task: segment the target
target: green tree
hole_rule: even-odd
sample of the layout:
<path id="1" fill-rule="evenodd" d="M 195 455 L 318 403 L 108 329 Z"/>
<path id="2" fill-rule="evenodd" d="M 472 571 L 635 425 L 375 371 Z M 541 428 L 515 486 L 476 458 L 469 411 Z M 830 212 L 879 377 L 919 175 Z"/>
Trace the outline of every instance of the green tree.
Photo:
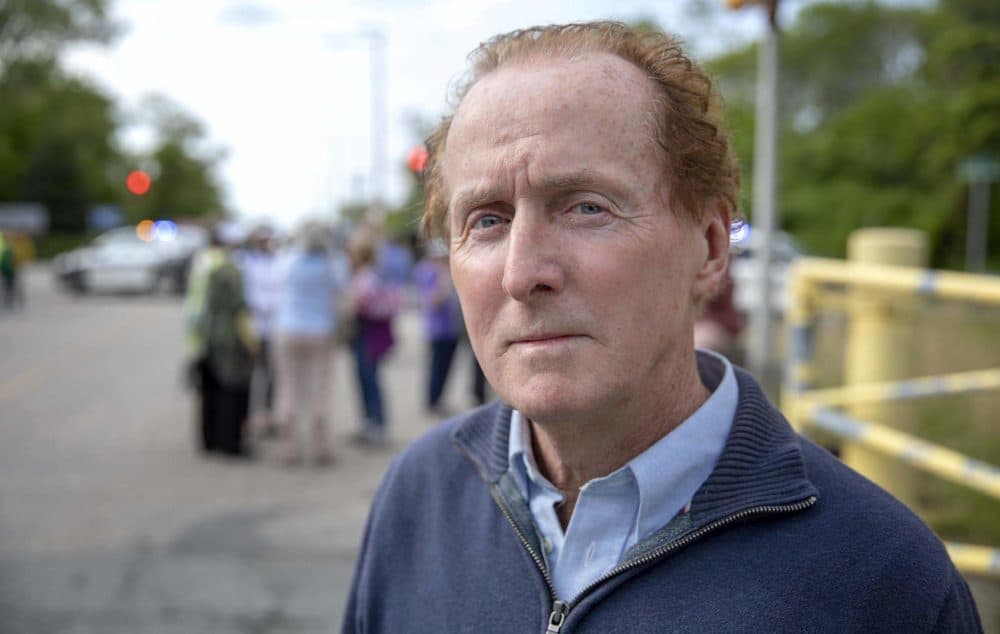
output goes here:
<path id="1" fill-rule="evenodd" d="M 95 201 L 113 201 L 115 197 L 108 181 L 108 172 L 121 159 L 113 144 L 116 122 L 112 102 L 100 91 L 85 82 L 66 75 L 59 68 L 56 60 L 67 45 L 80 42 L 109 42 L 118 29 L 108 17 L 108 0 L 1 0 L 0 5 L 0 176 L 0 200 L 25 200 L 41 202 L 50 209 L 52 228 L 57 231 L 78 231 L 83 229 L 85 209 Z"/>
<path id="2" fill-rule="evenodd" d="M 108 10 L 109 0 L 1 0 L 0 5 L 0 73 L 5 65 L 13 61 L 28 58 L 39 58 L 54 59 L 68 45 L 81 42 L 109 42 L 119 30 L 110 18 Z"/>
<path id="3" fill-rule="evenodd" d="M 129 196 L 125 206 L 127 215 L 132 222 L 144 218 L 189 218 L 224 215 L 225 211 L 221 189 L 213 173 L 223 154 L 216 150 L 205 147 L 205 134 L 203 126 L 181 107 L 164 96 L 154 95 L 144 99 L 140 107 L 142 114 L 140 118 L 154 129 L 157 142 L 148 156 L 135 158 L 138 164 L 149 164 L 153 182 L 149 192 L 141 197 Z"/>
<path id="4" fill-rule="evenodd" d="M 849 232 L 859 227 L 877 225 L 913 226 L 930 232 L 935 265 L 952 266 L 961 263 L 964 241 L 965 186 L 955 180 L 955 168 L 964 157 L 975 153 L 1000 154 L 1000 90 L 995 73 L 1000 66 L 1000 11 L 969 0 L 952 0 L 930 8 L 884 6 L 873 2 L 819 3 L 805 7 L 783 33 L 781 55 L 781 142 L 779 200 L 784 227 L 800 238 L 811 252 L 842 257 Z M 709 68 L 720 78 L 738 154 L 751 183 L 755 47 L 749 46 L 712 61 Z M 1000 223 L 994 223 L 990 240 L 994 246 L 1000 238 Z"/>
<path id="5" fill-rule="evenodd" d="M 198 121 L 165 98 L 150 98 L 144 105 L 145 121 L 154 127 L 158 141 L 148 156 L 126 156 L 116 143 L 123 121 L 112 100 L 96 87 L 61 70 L 58 56 L 71 44 L 82 42 L 107 43 L 118 30 L 108 15 L 108 0 L 0 0 L 0 200 L 41 202 L 48 208 L 54 233 L 78 233 L 84 231 L 87 211 L 97 204 L 122 204 L 133 221 L 143 217 L 188 217 L 222 212 L 221 191 L 213 171 L 222 154 L 204 148 L 204 129 Z M 147 196 L 137 197 L 125 193 L 124 182 L 128 169 L 151 163 L 156 173 L 155 185 Z"/>
<path id="6" fill-rule="evenodd" d="M 114 173 L 121 170 L 122 158 L 113 141 L 117 126 L 112 101 L 86 82 L 67 76 L 49 59 L 21 59 L 8 65 L 0 76 L 0 121 L 0 200 L 41 202 L 49 209 L 52 229 L 58 232 L 76 232 L 84 230 L 86 209 L 98 202 L 115 202 L 120 196 L 111 179 Z"/>

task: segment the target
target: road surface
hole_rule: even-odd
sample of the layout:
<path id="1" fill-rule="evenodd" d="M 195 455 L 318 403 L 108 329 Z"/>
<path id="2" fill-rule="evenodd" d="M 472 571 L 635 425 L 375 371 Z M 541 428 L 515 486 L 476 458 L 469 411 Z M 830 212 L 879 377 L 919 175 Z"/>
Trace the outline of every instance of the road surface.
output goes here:
<path id="1" fill-rule="evenodd" d="M 56 288 L 46 267 L 35 267 L 26 274 L 28 309 L 14 314 L 0 313 L 0 633 L 233 633 L 331 632 L 338 627 L 369 500 L 393 454 L 435 422 L 422 416 L 423 352 L 416 315 L 408 311 L 397 327 L 400 344 L 385 369 L 393 444 L 389 450 L 362 449 L 347 442 L 359 419 L 354 377 L 346 350 L 338 351 L 332 398 L 335 463 L 331 468 L 282 466 L 273 443 L 262 444 L 262 455 L 250 462 L 204 457 L 195 450 L 194 399 L 182 386 L 181 303 L 169 296 L 75 297 Z M 469 351 L 460 349 L 448 393 L 452 404 L 468 406 Z"/>

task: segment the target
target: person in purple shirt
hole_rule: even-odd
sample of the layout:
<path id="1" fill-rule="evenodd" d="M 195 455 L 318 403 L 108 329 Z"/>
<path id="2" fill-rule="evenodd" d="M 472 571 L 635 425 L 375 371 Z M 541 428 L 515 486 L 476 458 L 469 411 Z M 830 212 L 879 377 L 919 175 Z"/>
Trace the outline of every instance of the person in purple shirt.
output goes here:
<path id="1" fill-rule="evenodd" d="M 429 344 L 428 380 L 426 398 L 426 410 L 434 416 L 443 418 L 449 415 L 447 408 L 440 403 L 459 340 L 461 312 L 452 282 L 448 264 L 448 247 L 442 240 L 434 240 L 428 243 L 425 256 L 415 268 L 414 275 L 425 337 Z"/>

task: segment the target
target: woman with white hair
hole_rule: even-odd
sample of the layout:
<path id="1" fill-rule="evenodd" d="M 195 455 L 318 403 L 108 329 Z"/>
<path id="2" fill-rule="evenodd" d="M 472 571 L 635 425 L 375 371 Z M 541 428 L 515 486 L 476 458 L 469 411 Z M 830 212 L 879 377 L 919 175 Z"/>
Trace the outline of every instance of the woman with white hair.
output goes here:
<path id="1" fill-rule="evenodd" d="M 332 251 L 327 230 L 319 224 L 309 223 L 300 230 L 293 245 L 283 257 L 279 274 L 283 284 L 277 304 L 275 323 L 277 386 L 277 417 L 286 446 L 285 462 L 293 465 L 303 459 L 299 430 L 299 418 L 305 414 L 312 422 L 314 457 L 318 463 L 325 464 L 331 461 L 327 425 L 327 408 L 331 386 L 333 337 L 337 326 L 339 299 L 348 279 L 347 264 L 343 257 Z"/>

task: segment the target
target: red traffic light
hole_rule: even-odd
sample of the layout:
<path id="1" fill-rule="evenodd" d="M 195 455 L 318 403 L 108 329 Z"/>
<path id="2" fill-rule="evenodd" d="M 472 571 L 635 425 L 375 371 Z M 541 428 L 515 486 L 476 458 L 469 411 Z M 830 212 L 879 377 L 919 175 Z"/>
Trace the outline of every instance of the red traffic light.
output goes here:
<path id="1" fill-rule="evenodd" d="M 410 170 L 416 173 L 420 173 L 424 171 L 428 160 L 429 154 L 427 149 L 422 145 L 414 148 L 408 153 L 407 160 L 407 164 Z"/>
<path id="2" fill-rule="evenodd" d="M 129 192 L 136 196 L 144 195 L 150 189 L 151 183 L 151 177 L 145 171 L 139 170 L 134 170 L 127 175 L 126 182 L 126 187 Z"/>

